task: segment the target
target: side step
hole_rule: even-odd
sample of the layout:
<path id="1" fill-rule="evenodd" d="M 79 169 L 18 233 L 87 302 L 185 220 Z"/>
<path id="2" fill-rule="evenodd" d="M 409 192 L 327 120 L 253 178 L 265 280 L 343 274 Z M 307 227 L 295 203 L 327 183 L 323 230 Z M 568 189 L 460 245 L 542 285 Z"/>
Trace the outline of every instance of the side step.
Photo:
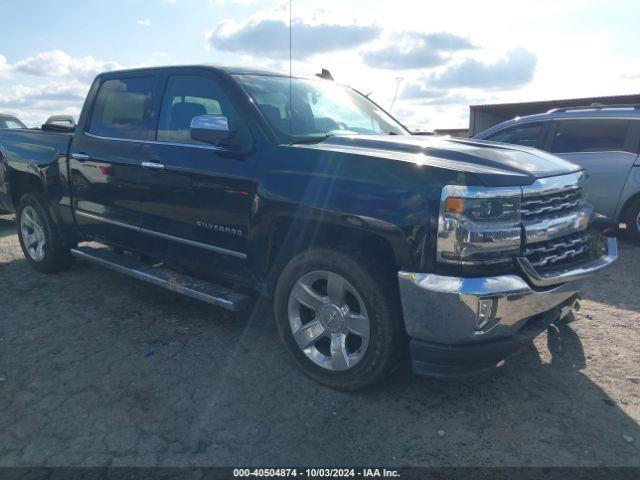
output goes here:
<path id="1" fill-rule="evenodd" d="M 162 266 L 156 267 L 143 263 L 128 255 L 115 253 L 106 248 L 77 247 L 70 250 L 74 257 L 85 260 L 152 284 L 232 311 L 238 311 L 244 309 L 250 301 L 250 296 L 239 293 L 225 287 L 196 279 L 186 275 L 181 274 Z"/>

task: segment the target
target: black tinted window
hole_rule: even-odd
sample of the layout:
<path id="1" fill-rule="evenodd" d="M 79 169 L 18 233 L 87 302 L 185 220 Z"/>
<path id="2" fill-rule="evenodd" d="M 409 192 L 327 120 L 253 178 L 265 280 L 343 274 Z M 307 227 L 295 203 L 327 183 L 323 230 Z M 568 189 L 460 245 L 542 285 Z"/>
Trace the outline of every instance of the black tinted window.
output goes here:
<path id="1" fill-rule="evenodd" d="M 625 120 L 573 120 L 559 121 L 551 150 L 552 153 L 587 152 L 624 150 L 626 134 L 629 126 L 629 121 Z"/>
<path id="2" fill-rule="evenodd" d="M 20 121 L 16 118 L 12 117 L 2 117 L 4 118 L 0 118 L 0 128 L 15 129 L 22 128 L 26 128 L 26 126 Z"/>
<path id="3" fill-rule="evenodd" d="M 542 130 L 542 126 L 541 122 L 536 124 L 522 125 L 509 128 L 501 131 L 487 138 L 487 140 L 498 142 L 515 144 L 532 147 L 536 147 Z"/>
<path id="4" fill-rule="evenodd" d="M 234 124 L 236 115 L 228 99 L 214 79 L 201 76 L 171 76 L 168 81 L 164 96 L 158 125 L 157 140 L 162 141 L 182 143 L 202 143 L 191 139 L 190 134 L 190 125 L 193 117 L 203 115 L 223 115 L 227 117 L 230 127 Z"/>
<path id="5" fill-rule="evenodd" d="M 90 123 L 89 130 L 93 134 L 110 137 L 133 139 L 147 139 L 150 106 L 155 81 L 153 77 L 134 77 L 110 80 L 103 82 L 98 92 Z"/>

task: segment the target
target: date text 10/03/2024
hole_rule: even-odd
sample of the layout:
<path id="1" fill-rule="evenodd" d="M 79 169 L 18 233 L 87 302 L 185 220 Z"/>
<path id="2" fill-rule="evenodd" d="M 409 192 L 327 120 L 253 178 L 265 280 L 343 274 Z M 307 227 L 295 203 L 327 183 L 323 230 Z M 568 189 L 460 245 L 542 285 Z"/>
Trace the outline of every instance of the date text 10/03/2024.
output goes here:
<path id="1" fill-rule="evenodd" d="M 245 477 L 270 478 L 295 478 L 299 477 L 318 478 L 400 478 L 400 473 L 396 470 L 381 468 L 361 468 L 357 469 L 351 468 L 309 468 L 303 469 L 289 468 L 263 469 L 260 468 L 256 469 L 233 469 L 233 476 L 240 478 Z"/>

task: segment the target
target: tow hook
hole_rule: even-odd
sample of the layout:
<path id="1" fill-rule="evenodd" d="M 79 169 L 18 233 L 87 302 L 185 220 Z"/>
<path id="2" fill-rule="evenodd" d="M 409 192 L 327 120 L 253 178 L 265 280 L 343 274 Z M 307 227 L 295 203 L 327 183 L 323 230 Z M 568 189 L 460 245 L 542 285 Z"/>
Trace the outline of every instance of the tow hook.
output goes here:
<path id="1" fill-rule="evenodd" d="M 582 296 L 580 294 L 576 294 L 563 305 L 556 307 L 559 313 L 558 317 L 557 322 L 561 322 L 567 324 L 575 321 L 575 317 L 572 313 L 579 311 L 581 307 L 580 302 L 582 300 Z"/>

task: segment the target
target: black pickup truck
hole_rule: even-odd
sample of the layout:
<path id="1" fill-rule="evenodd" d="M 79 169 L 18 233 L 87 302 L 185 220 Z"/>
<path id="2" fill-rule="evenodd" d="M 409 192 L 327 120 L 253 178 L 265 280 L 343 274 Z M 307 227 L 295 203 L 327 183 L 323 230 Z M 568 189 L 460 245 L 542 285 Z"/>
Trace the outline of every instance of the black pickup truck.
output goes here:
<path id="1" fill-rule="evenodd" d="M 352 390 L 369 385 L 394 371 L 408 351 L 416 373 L 443 376 L 464 374 L 490 368 L 570 311 L 579 297 L 580 281 L 616 260 L 616 241 L 589 226 L 592 210 L 582 196 L 583 171 L 574 165 L 535 149 L 480 141 L 416 137 L 364 95 L 328 80 L 295 78 L 250 69 L 194 66 L 141 69 L 100 74 L 92 84 L 77 126 L 22 130 L 0 130 L 0 204 L 15 211 L 20 242 L 28 262 L 42 273 L 68 268 L 74 256 L 231 310 L 247 308 L 254 293 L 272 298 L 278 331 L 293 360 L 312 378 L 331 387 Z"/>

